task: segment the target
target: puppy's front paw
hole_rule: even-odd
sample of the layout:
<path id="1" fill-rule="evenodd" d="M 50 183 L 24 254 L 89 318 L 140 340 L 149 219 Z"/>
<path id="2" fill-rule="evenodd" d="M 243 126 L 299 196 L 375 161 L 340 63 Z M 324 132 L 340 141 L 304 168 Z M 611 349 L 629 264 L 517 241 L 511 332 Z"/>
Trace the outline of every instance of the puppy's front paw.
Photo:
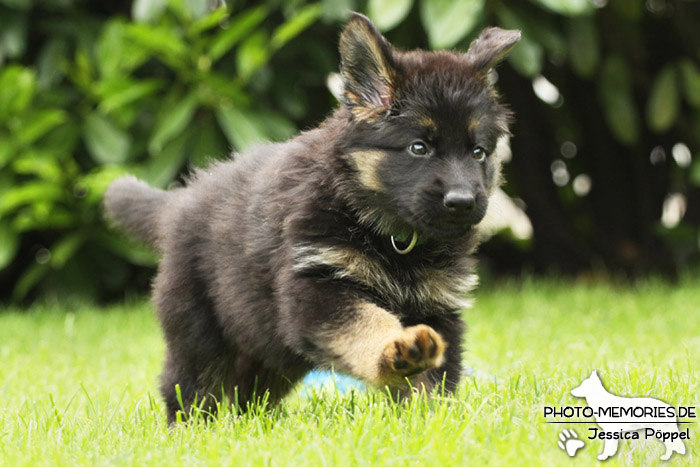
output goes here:
<path id="1" fill-rule="evenodd" d="M 394 380 L 414 375 L 439 366 L 444 362 L 444 353 L 446 344 L 441 336 L 433 329 L 426 325 L 417 325 L 404 329 L 402 334 L 386 346 L 383 355 L 383 366 L 387 371 L 387 379 Z"/>

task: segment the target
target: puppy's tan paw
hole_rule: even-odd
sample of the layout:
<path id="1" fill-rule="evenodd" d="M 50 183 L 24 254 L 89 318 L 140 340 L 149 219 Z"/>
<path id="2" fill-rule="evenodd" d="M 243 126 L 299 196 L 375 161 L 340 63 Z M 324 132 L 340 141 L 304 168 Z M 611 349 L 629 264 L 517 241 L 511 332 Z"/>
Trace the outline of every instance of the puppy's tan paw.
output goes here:
<path id="1" fill-rule="evenodd" d="M 426 325 L 417 325 L 404 329 L 402 334 L 387 345 L 383 353 L 383 366 L 386 371 L 386 376 L 388 380 L 402 379 L 439 366 L 444 362 L 444 353 L 446 344 L 441 336 L 433 329 Z"/>

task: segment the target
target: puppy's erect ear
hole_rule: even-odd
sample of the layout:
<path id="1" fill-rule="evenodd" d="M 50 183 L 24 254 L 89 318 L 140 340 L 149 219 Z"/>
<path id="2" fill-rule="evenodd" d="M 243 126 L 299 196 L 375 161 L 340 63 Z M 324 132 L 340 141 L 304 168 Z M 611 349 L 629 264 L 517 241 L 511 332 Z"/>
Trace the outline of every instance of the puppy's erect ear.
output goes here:
<path id="1" fill-rule="evenodd" d="M 367 17 L 355 12 L 341 34 L 339 47 L 341 58 L 341 75 L 343 80 L 345 104 L 352 109 L 359 106 L 363 108 L 365 114 L 372 114 L 376 111 L 388 109 L 392 101 L 396 76 L 391 53 L 391 46 Z"/>
<path id="2" fill-rule="evenodd" d="M 507 54 L 521 38 L 521 32 L 518 30 L 506 30 L 496 27 L 491 27 L 483 30 L 477 39 L 472 42 L 466 54 L 466 58 L 474 68 L 479 72 L 486 73 L 504 59 Z"/>

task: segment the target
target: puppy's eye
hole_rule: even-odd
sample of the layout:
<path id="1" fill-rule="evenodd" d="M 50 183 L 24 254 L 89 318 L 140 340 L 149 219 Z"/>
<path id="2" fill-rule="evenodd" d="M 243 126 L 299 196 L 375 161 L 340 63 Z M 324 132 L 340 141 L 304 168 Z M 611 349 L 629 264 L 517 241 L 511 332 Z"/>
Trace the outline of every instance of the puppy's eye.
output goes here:
<path id="1" fill-rule="evenodd" d="M 484 148 L 480 146 L 475 146 L 472 151 L 472 155 L 476 160 L 480 162 L 484 160 L 487 154 L 485 149 Z"/>
<path id="2" fill-rule="evenodd" d="M 424 156 L 428 155 L 429 151 L 428 146 L 424 142 L 420 141 L 415 141 L 409 145 L 408 149 L 413 155 L 420 156 Z"/>

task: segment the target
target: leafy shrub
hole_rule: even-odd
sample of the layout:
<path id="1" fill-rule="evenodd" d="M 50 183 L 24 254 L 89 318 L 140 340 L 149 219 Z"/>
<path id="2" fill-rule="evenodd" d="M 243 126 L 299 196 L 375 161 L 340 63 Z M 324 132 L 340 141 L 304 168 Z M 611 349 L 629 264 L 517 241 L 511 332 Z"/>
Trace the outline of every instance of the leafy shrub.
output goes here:
<path id="1" fill-rule="evenodd" d="M 44 291 L 64 294 L 70 291 L 97 298 L 121 292 L 130 281 L 142 288 L 146 275 L 128 265 L 153 267 L 154 253 L 106 227 L 99 206 L 104 190 L 114 178 L 129 171 L 158 187 L 168 187 L 187 167 L 205 164 L 208 159 L 226 157 L 232 149 L 241 150 L 259 141 L 287 139 L 307 117 L 315 118 L 303 91 L 322 86 L 324 77 L 335 58 L 325 51 L 305 62 L 297 56 L 314 50 L 313 39 L 298 37 L 322 15 L 319 4 L 300 5 L 286 14 L 272 4 L 244 6 L 234 13 L 224 7 L 208 8 L 190 7 L 181 1 L 136 1 L 133 9 L 134 19 L 79 2 L 57 2 L 46 8 L 17 0 L 4 3 L 0 16 L 13 18 L 15 26 L 0 44 L 0 56 L 19 59 L 0 68 L 0 168 L 0 270 L 12 300 L 22 300 L 40 283 Z M 35 46 L 26 40 L 36 26 L 46 36 Z M 277 72 L 299 62 L 309 68 L 294 74 Z M 327 92 L 323 91 L 325 109 L 332 103 Z M 297 48 L 286 46 L 296 37 Z"/>

